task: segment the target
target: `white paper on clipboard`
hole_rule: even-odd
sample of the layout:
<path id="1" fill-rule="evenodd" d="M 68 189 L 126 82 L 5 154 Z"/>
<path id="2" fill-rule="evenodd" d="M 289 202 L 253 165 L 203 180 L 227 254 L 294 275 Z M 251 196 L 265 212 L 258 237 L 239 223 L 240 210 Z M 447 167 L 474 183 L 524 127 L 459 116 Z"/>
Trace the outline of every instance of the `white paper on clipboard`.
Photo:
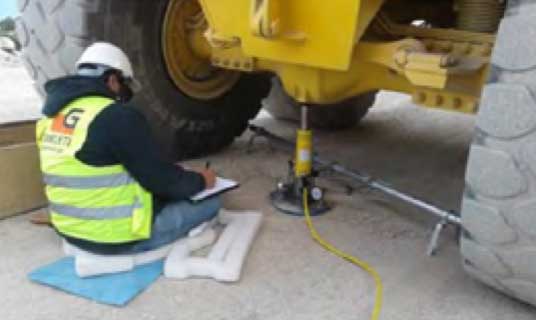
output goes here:
<path id="1" fill-rule="evenodd" d="M 202 191 L 191 197 L 190 200 L 194 202 L 198 202 L 211 197 L 236 188 L 239 186 L 239 183 L 233 180 L 217 177 L 215 182 L 215 186 L 213 188 Z"/>

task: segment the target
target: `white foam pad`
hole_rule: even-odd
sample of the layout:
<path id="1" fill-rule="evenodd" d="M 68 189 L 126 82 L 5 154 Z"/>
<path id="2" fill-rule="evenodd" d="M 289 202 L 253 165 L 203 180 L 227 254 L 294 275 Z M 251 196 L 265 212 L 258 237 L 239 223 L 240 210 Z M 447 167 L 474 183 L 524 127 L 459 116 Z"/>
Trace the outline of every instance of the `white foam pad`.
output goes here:
<path id="1" fill-rule="evenodd" d="M 222 210 L 218 216 L 219 222 L 226 226 L 216 243 L 211 250 L 207 257 L 192 257 L 191 254 L 197 247 L 193 246 L 194 238 L 189 238 L 176 242 L 166 260 L 164 268 L 164 276 L 177 279 L 185 279 L 193 277 L 199 277 L 212 278 L 219 281 L 228 282 L 234 282 L 239 280 L 244 262 L 253 241 L 259 229 L 262 219 L 262 214 L 259 212 L 233 212 Z"/>
<path id="2" fill-rule="evenodd" d="M 73 256 L 75 259 L 75 268 L 76 272 L 79 277 L 88 277 L 106 274 L 130 271 L 136 266 L 153 262 L 165 258 L 173 248 L 174 244 L 170 244 L 154 250 L 137 254 L 125 255 L 100 255 L 88 252 L 81 249 L 70 244 L 64 240 L 63 245 L 64 253 L 68 256 Z M 196 233 L 196 235 L 188 238 L 191 250 L 195 251 L 212 244 L 216 237 L 215 230 L 203 228 L 204 229 Z M 186 240 L 182 238 L 174 243 Z"/>
<path id="3" fill-rule="evenodd" d="M 89 253 L 83 253 L 75 256 L 75 268 L 76 272 L 79 277 L 88 277 L 112 273 L 124 272 L 132 270 L 134 267 L 134 258 L 127 256 L 102 256 Z"/>

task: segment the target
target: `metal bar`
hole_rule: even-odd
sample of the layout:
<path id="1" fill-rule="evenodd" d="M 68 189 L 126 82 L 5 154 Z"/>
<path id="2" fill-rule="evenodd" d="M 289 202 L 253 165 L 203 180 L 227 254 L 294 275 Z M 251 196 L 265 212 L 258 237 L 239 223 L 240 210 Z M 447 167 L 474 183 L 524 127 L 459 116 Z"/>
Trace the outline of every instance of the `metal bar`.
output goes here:
<path id="1" fill-rule="evenodd" d="M 450 223 L 461 225 L 461 220 L 458 216 L 447 210 L 442 209 L 432 204 L 405 193 L 399 191 L 373 178 L 356 171 L 350 170 L 337 163 L 332 164 L 319 158 L 317 155 L 313 161 L 321 165 L 328 166 L 337 173 L 347 176 L 364 184 L 371 188 L 379 191 L 399 200 L 417 207 L 428 212 L 432 213 L 442 219 L 446 219 Z"/>
<path id="2" fill-rule="evenodd" d="M 442 220 L 436 224 L 432 233 L 426 252 L 428 256 L 432 256 L 435 255 L 438 249 L 438 245 L 440 236 L 447 223 L 445 220 Z"/>
<path id="3" fill-rule="evenodd" d="M 253 132 L 255 137 L 256 136 L 261 136 L 266 138 L 275 146 L 281 149 L 288 151 L 294 151 L 295 147 L 295 144 L 266 130 L 265 128 L 250 124 L 249 126 L 249 130 Z"/>
<path id="4" fill-rule="evenodd" d="M 305 105 L 304 104 L 301 108 L 301 129 L 303 130 L 307 130 L 308 128 L 308 107 Z"/>
<path id="5" fill-rule="evenodd" d="M 451 211 L 445 210 L 437 206 L 408 194 L 397 190 L 369 176 L 354 170 L 347 169 L 338 163 L 324 160 L 315 154 L 313 158 L 313 162 L 324 167 L 329 167 L 335 172 L 353 179 L 368 186 L 372 189 L 379 191 L 392 197 L 430 213 L 452 224 L 461 225 L 461 220 L 460 216 Z M 294 144 L 291 142 L 272 133 L 261 127 L 250 125 L 250 130 L 253 131 L 256 135 L 263 136 L 285 149 L 293 149 Z"/>

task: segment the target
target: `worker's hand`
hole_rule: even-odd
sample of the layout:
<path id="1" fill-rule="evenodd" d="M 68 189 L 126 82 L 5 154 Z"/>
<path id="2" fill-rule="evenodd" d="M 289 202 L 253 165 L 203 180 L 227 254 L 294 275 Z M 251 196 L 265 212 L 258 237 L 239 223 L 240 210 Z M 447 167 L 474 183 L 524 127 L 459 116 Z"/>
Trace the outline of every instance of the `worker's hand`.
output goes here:
<path id="1" fill-rule="evenodd" d="M 215 186 L 216 176 L 215 172 L 213 170 L 209 169 L 204 169 L 197 171 L 204 177 L 205 183 L 205 185 L 206 189 L 210 189 L 214 187 Z"/>

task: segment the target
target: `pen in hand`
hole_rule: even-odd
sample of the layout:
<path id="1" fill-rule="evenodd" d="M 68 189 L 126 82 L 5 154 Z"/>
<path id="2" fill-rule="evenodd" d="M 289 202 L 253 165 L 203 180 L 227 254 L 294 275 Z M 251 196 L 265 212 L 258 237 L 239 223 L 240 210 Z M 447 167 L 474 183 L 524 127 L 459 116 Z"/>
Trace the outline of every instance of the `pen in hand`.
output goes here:
<path id="1" fill-rule="evenodd" d="M 202 173 L 203 177 L 204 176 L 206 188 L 209 189 L 214 187 L 216 179 L 215 173 L 211 170 L 210 169 L 210 161 L 207 161 L 205 164 L 205 169 Z"/>

